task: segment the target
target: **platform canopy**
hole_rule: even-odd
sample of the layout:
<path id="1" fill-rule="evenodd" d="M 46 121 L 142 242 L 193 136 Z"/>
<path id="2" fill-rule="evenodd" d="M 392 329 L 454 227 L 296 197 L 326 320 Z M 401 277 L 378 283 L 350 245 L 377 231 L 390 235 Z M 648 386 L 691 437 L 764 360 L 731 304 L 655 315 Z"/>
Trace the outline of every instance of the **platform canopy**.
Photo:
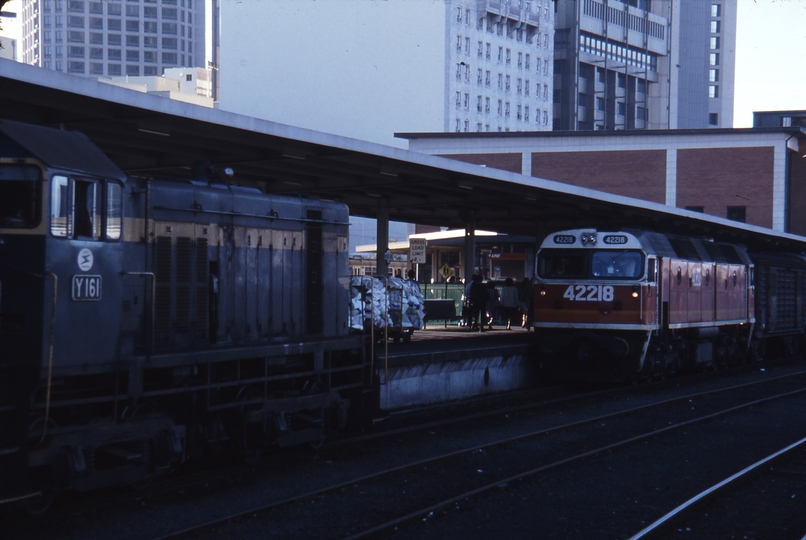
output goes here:
<path id="1" fill-rule="evenodd" d="M 647 228 L 668 232 L 683 232 L 747 244 L 752 249 L 806 250 L 805 238 L 658 204 L 348 138 L 289 126 L 167 99 L 87 79 L 0 59 L 0 114 L 2 118 L 83 132 L 128 175 L 189 178 L 196 163 L 208 163 L 219 169 L 229 167 L 236 171 L 232 183 L 260 186 L 265 192 L 307 196 L 344 202 L 354 216 L 373 217 L 387 213 L 390 220 L 463 229 L 469 221 L 477 228 L 517 235 L 539 236 L 557 229 L 588 227 L 611 228 Z"/>

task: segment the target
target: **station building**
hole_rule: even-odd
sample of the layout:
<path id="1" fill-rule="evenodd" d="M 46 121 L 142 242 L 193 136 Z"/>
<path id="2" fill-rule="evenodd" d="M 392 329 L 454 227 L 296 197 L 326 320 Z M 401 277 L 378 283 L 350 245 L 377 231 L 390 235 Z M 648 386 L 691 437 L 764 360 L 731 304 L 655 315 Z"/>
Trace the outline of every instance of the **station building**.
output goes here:
<path id="1" fill-rule="evenodd" d="M 799 235 L 806 234 L 806 128 L 795 124 L 788 127 L 765 127 L 740 129 L 636 130 L 591 132 L 427 133 L 407 133 L 396 135 L 409 141 L 408 149 L 567 184 L 645 200 Z"/>

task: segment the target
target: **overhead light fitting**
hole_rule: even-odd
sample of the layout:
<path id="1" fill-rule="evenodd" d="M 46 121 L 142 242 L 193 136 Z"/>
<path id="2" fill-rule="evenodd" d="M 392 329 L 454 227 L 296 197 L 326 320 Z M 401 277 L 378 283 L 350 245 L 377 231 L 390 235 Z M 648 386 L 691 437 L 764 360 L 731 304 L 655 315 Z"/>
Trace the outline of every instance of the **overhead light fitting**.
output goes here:
<path id="1" fill-rule="evenodd" d="M 143 133 L 161 136 L 169 137 L 171 134 L 167 132 L 165 132 L 153 130 L 142 128 L 138 128 L 138 131 Z"/>
<path id="2" fill-rule="evenodd" d="M 463 189 L 472 190 L 474 189 L 473 186 L 469 185 L 462 184 L 458 184 L 458 187 Z"/>
<path id="3" fill-rule="evenodd" d="M 397 171 L 386 169 L 382 169 L 379 171 L 381 175 L 393 177 L 397 177 L 398 175 Z"/>
<path id="4" fill-rule="evenodd" d="M 304 153 L 300 152 L 287 151 L 283 151 L 282 156 L 286 158 L 294 159 L 299 160 L 304 160 L 306 159 L 306 155 Z"/>

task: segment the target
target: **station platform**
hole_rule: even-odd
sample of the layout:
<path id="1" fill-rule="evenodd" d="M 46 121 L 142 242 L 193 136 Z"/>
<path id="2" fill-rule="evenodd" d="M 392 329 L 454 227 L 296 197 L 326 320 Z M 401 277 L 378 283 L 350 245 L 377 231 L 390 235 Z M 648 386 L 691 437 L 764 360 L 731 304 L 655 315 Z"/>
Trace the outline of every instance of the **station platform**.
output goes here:
<path id="1" fill-rule="evenodd" d="M 455 324 L 445 327 L 434 325 L 430 328 L 415 330 L 409 343 L 380 343 L 375 345 L 375 355 L 380 376 L 380 408 L 389 411 L 409 407 L 453 401 L 486 394 L 531 387 L 539 382 L 539 368 L 536 352 L 536 337 L 534 333 L 518 327 L 508 330 L 502 326 L 483 332 L 472 332 Z"/>

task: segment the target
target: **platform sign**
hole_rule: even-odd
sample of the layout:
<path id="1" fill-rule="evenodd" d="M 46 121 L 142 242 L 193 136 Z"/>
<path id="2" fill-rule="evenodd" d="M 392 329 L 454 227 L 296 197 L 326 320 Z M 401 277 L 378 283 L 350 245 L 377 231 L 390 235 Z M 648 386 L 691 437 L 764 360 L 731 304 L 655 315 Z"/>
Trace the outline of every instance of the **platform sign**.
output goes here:
<path id="1" fill-rule="evenodd" d="M 409 261 L 412 263 L 424 264 L 426 261 L 426 249 L 427 241 L 423 238 L 412 238 L 408 240 L 410 245 Z"/>

